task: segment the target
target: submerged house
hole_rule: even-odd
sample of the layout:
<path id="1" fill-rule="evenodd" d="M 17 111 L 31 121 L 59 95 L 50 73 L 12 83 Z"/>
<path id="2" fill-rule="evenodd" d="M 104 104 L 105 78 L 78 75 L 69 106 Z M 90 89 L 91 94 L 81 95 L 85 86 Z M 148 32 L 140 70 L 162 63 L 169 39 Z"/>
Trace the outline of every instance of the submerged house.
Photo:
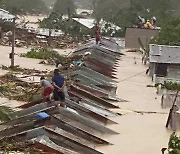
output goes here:
<path id="1" fill-rule="evenodd" d="M 153 79 L 156 83 L 161 82 L 162 82 L 165 80 L 180 81 L 180 46 L 176 46 L 160 45 L 151 44 L 150 47 L 150 65 L 149 74 Z"/>

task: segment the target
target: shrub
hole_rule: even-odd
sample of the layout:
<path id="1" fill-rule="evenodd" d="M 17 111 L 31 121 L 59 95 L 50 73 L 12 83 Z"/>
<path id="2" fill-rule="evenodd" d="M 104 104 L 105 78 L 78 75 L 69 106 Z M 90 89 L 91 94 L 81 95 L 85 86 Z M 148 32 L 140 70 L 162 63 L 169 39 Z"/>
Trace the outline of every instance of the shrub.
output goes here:
<path id="1" fill-rule="evenodd" d="M 57 61 L 62 63 L 63 65 L 66 61 L 66 57 L 61 55 L 56 51 L 48 49 L 39 48 L 35 48 L 30 51 L 24 54 L 21 54 L 22 57 L 32 58 L 39 59 L 47 60 L 48 62 L 48 64 L 56 64 Z"/>
<path id="2" fill-rule="evenodd" d="M 180 137 L 178 136 L 174 133 L 173 133 L 170 138 L 169 145 L 168 143 L 168 148 L 169 154 L 180 154 Z"/>

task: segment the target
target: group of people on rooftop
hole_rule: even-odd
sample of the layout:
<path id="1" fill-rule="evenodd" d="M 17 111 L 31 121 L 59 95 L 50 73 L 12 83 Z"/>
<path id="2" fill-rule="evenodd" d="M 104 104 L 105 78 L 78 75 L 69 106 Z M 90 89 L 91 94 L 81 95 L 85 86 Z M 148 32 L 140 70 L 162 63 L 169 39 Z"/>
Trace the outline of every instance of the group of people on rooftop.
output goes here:
<path id="1" fill-rule="evenodd" d="M 137 27 L 140 28 L 152 29 L 156 29 L 156 17 L 152 17 L 149 21 L 149 19 L 145 20 L 146 19 L 140 16 L 138 16 Z"/>
<path id="2" fill-rule="evenodd" d="M 65 95 L 64 91 L 65 85 L 65 80 L 63 76 L 59 73 L 59 69 L 55 69 L 54 72 L 54 77 L 53 75 L 52 80 L 51 82 L 44 78 L 46 77 L 42 76 L 40 79 L 40 85 L 43 89 L 42 94 L 43 100 L 46 101 L 49 99 L 50 99 L 50 95 L 53 94 L 53 97 L 54 101 L 58 101 L 60 104 L 60 106 L 65 107 Z"/>

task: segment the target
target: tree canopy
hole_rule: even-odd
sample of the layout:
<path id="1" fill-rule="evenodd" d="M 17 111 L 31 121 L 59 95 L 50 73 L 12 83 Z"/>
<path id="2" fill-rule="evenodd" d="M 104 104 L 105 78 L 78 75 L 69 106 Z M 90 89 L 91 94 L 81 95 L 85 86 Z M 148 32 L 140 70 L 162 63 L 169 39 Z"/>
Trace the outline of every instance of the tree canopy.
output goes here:
<path id="1" fill-rule="evenodd" d="M 60 14 L 64 14 L 73 15 L 71 14 L 75 13 L 75 5 L 73 1 L 71 0 L 57 0 L 54 6 L 53 11 L 58 13 Z"/>
<path id="2" fill-rule="evenodd" d="M 156 17 L 158 26 L 162 26 L 166 20 L 169 20 L 174 14 L 174 10 L 178 10 L 176 9 L 174 4 L 175 4 L 177 0 L 126 0 L 128 1 L 122 0 L 100 0 L 97 2 L 97 6 L 94 11 L 94 17 L 98 20 L 101 18 L 105 19 L 104 20 L 112 22 L 119 26 L 123 29 L 126 27 L 132 26 L 136 20 L 138 16 L 144 17 L 145 19 L 149 19 L 153 17 L 154 16 Z"/>
<path id="3" fill-rule="evenodd" d="M 179 154 L 180 152 L 180 138 L 177 134 L 173 133 L 170 138 L 168 145 L 168 150 L 169 154 Z"/>
<path id="4" fill-rule="evenodd" d="M 120 10 L 129 6 L 130 5 L 129 0 L 102 0 L 96 0 L 96 7 L 93 8 L 95 8 L 94 12 L 94 16 L 98 19 L 102 18 L 105 19 L 109 21 L 113 21 L 115 17 L 119 12 Z"/>
<path id="5" fill-rule="evenodd" d="M 152 39 L 151 43 L 165 45 L 176 45 L 180 46 L 180 36 L 179 38 L 180 34 L 180 18 L 173 18 L 168 21 L 161 27 L 161 31 L 160 31 L 159 35 Z"/>
<path id="6" fill-rule="evenodd" d="M 10 12 L 16 14 L 18 14 L 23 13 L 21 14 L 29 13 L 33 13 L 37 14 L 41 13 L 45 13 L 48 9 L 45 4 L 45 3 L 40 0 L 1 0 L 0 3 L 0 7 L 4 9 L 9 11 Z"/>

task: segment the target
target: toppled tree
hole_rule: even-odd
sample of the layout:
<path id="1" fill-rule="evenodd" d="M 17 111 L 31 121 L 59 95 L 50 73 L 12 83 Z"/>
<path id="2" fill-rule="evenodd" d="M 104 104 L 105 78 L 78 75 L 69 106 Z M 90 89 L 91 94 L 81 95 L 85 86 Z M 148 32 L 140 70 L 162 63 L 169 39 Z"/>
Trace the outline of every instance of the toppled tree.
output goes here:
<path id="1" fill-rule="evenodd" d="M 41 76 L 43 74 L 49 73 L 46 71 L 42 71 L 34 69 L 21 68 L 19 65 L 14 66 L 13 68 L 3 65 L 0 67 L 0 69 L 9 71 L 10 72 L 14 72 L 12 73 L 19 74 L 17 73 L 26 75 L 39 74 Z"/>
<path id="2" fill-rule="evenodd" d="M 24 54 L 21 54 L 22 57 L 32 58 L 45 60 L 47 63 L 48 64 L 52 65 L 56 65 L 56 64 L 59 60 L 62 64 L 65 63 L 67 58 L 66 57 L 59 54 L 58 52 L 51 49 L 37 48 L 35 48 L 30 51 Z"/>
<path id="3" fill-rule="evenodd" d="M 28 102 L 31 101 L 32 97 L 36 92 L 37 94 L 37 85 L 34 83 L 29 83 L 22 81 L 15 76 L 11 74 L 7 74 L 3 76 L 0 76 L 0 97 L 4 97 L 9 99 L 11 100 L 24 101 Z"/>

